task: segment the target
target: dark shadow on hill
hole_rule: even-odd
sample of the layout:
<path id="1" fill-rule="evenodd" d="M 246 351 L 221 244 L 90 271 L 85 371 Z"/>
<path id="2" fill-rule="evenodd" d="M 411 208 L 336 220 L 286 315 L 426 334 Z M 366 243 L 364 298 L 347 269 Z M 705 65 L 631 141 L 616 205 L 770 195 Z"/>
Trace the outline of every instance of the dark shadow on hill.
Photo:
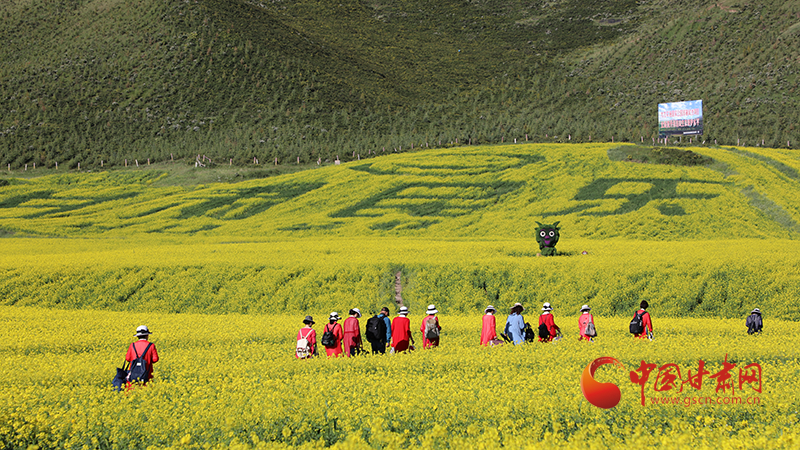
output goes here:
<path id="1" fill-rule="evenodd" d="M 714 162 L 712 158 L 695 153 L 691 151 L 668 147 L 633 145 L 624 145 L 607 150 L 608 157 L 613 161 L 635 162 L 640 163 L 663 164 L 682 166 L 691 166 L 708 165 Z"/>
<path id="2" fill-rule="evenodd" d="M 749 186 L 741 190 L 742 194 L 747 198 L 750 205 L 756 209 L 788 231 L 796 233 L 800 232 L 800 224 L 793 220 L 790 214 L 779 205 L 762 194 L 755 190 L 753 186 Z"/>
<path id="3" fill-rule="evenodd" d="M 193 217 L 206 216 L 212 217 L 222 220 L 226 220 L 226 214 L 230 212 L 237 200 L 244 198 L 261 198 L 260 202 L 236 212 L 234 220 L 241 220 L 262 213 L 276 204 L 282 203 L 321 187 L 325 184 L 317 182 L 307 183 L 287 183 L 255 187 L 232 191 L 229 195 L 214 196 L 188 207 L 182 208 L 178 219 L 185 219 Z"/>
<path id="4" fill-rule="evenodd" d="M 653 200 L 671 201 L 685 199 L 698 200 L 715 198 L 720 194 L 706 193 L 689 194 L 678 192 L 677 185 L 682 184 L 713 185 L 718 186 L 722 184 L 703 180 L 683 179 L 640 179 L 618 178 L 605 178 L 596 180 L 581 188 L 572 200 L 580 202 L 593 202 L 589 204 L 582 204 L 574 206 L 555 212 L 544 214 L 544 217 L 565 215 L 575 213 L 587 216 L 605 216 L 625 214 L 639 210 Z M 649 188 L 640 193 L 608 193 L 611 189 L 621 183 L 651 184 Z M 626 200 L 617 208 L 611 211 L 594 212 L 588 210 L 598 207 L 605 200 Z M 670 203 L 659 207 L 662 214 L 674 216 L 686 214 L 682 207 Z"/>

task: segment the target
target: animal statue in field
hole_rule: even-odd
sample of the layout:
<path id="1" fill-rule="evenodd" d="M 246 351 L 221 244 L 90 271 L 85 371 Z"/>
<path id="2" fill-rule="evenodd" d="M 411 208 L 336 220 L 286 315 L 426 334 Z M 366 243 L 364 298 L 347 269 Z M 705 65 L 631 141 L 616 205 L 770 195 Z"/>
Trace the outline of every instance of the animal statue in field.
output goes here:
<path id="1" fill-rule="evenodd" d="M 536 229 L 536 239 L 539 245 L 541 256 L 553 256 L 557 254 L 555 247 L 559 240 L 560 235 L 559 230 L 559 221 L 552 224 L 543 224 L 536 222 L 538 226 Z"/>

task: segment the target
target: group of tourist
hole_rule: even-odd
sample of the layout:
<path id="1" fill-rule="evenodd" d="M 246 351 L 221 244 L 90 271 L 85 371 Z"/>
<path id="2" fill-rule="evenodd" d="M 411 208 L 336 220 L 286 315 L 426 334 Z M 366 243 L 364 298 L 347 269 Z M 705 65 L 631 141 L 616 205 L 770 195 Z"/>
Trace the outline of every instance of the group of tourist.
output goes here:
<path id="1" fill-rule="evenodd" d="M 415 342 L 412 332 L 407 307 L 402 306 L 394 319 L 390 320 L 390 310 L 385 307 L 375 316 L 367 320 L 365 334 L 361 333 L 359 319 L 363 316 L 357 307 L 349 311 L 349 317 L 340 325 L 341 319 L 336 311 L 330 314 L 329 323 L 324 326 L 322 339 L 318 341 L 316 331 L 312 328 L 315 323 L 311 316 L 305 316 L 304 327 L 299 330 L 296 357 L 301 359 L 320 355 L 318 348 L 321 343 L 327 356 L 353 356 L 364 352 L 364 338 L 369 342 L 373 354 L 402 352 L 414 349 Z M 525 309 L 520 302 L 511 307 L 503 332 L 497 334 L 496 308 L 491 305 L 485 307 L 480 336 L 480 346 L 494 346 L 510 343 L 516 345 L 536 341 L 545 343 L 560 340 L 563 336 L 560 328 L 555 322 L 552 305 L 548 301 L 542 305 L 536 330 L 522 316 Z M 420 326 L 424 349 L 438 346 L 441 327 L 437 316 L 438 310 L 430 304 Z M 653 340 L 653 321 L 647 309 L 649 305 L 647 301 L 642 301 L 630 324 L 629 331 L 635 338 Z M 592 342 L 598 336 L 590 305 L 584 305 L 579 309 L 578 326 L 579 340 Z M 746 320 L 749 334 L 760 333 L 763 326 L 760 311 L 757 307 Z"/>
<path id="2" fill-rule="evenodd" d="M 390 310 L 385 307 L 376 315 L 367 320 L 364 334 L 362 335 L 359 319 L 363 316 L 358 308 L 351 309 L 347 318 L 340 324 L 341 318 L 337 312 L 331 312 L 319 343 L 323 346 L 328 357 L 346 356 L 351 357 L 364 352 L 364 338 L 370 343 L 372 353 L 378 354 L 387 352 L 398 353 L 414 349 L 415 340 L 412 334 L 408 308 L 401 305 L 396 318 L 389 320 Z M 490 305 L 485 308 L 480 338 L 480 346 L 495 346 L 506 342 L 520 345 L 527 341 L 551 342 L 562 338 L 561 330 L 555 323 L 551 303 L 542 304 L 537 333 L 521 316 L 525 309 L 522 304 L 517 303 L 511 308 L 500 340 L 496 331 L 495 307 Z M 125 359 L 130 366 L 119 369 L 113 384 L 119 389 L 134 382 L 145 384 L 153 376 L 153 364 L 159 361 L 158 352 L 148 337 L 153 333 L 144 324 L 136 329 L 137 340 L 129 346 Z M 313 318 L 307 315 L 303 321 L 304 326 L 298 331 L 296 357 L 302 359 L 318 355 L 318 342 Z M 420 326 L 424 349 L 438 346 L 441 328 L 435 305 L 429 305 Z M 635 337 L 642 339 L 653 339 L 653 322 L 647 310 L 649 306 L 648 301 L 642 301 L 631 322 L 629 330 Z M 597 334 L 591 309 L 588 305 L 582 305 L 578 321 L 579 341 L 593 341 Z M 761 334 L 763 326 L 760 308 L 754 308 L 746 320 L 748 334 Z"/>
<path id="3" fill-rule="evenodd" d="M 319 341 L 313 326 L 315 322 L 311 316 L 306 316 L 303 321 L 304 327 L 298 331 L 296 357 L 302 359 L 319 355 L 319 345 L 323 347 L 328 357 L 346 356 L 351 357 L 366 351 L 364 347 L 364 339 L 369 343 L 373 354 L 397 353 L 415 349 L 415 340 L 412 334 L 408 308 L 401 305 L 396 318 L 389 320 L 390 310 L 384 306 L 378 314 L 367 320 L 364 333 L 362 334 L 359 320 L 363 315 L 357 307 L 349 310 L 348 317 L 339 325 L 341 318 L 337 312 L 331 312 Z M 420 327 L 423 349 L 439 346 L 440 326 L 435 305 L 429 305 Z"/>

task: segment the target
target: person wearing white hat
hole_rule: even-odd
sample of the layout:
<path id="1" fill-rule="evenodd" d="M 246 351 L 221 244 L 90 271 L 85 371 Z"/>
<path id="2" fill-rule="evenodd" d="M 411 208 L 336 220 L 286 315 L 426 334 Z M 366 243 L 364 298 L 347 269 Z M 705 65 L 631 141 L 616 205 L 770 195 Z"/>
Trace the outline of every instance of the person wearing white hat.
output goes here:
<path id="1" fill-rule="evenodd" d="M 342 327 L 338 322 L 341 318 L 337 312 L 331 312 L 329 316 L 329 324 L 325 325 L 321 341 L 326 350 L 326 355 L 329 357 L 337 357 L 343 354 L 342 345 L 344 335 Z M 330 346 L 325 344 L 330 344 Z"/>
<path id="2" fill-rule="evenodd" d="M 437 315 L 438 311 L 435 306 L 432 304 L 428 306 L 427 311 L 426 310 L 427 315 L 423 320 L 420 329 L 423 335 L 423 348 L 425 349 L 439 346 L 439 340 L 441 327 L 439 323 Z"/>
<path id="3" fill-rule="evenodd" d="M 555 324 L 552 312 L 553 309 L 548 301 L 546 302 L 541 309 L 543 311 L 539 318 L 539 342 L 549 342 L 556 338 L 560 335 L 560 328 Z"/>
<path id="4" fill-rule="evenodd" d="M 142 325 L 137 327 L 135 335 L 138 339 L 129 346 L 125 358 L 127 362 L 132 363 L 141 357 L 146 363 L 146 374 L 144 375 L 142 385 L 146 384 L 153 376 L 153 364 L 159 361 L 159 357 L 155 345 L 147 340 L 151 333 L 146 325 Z M 129 376 L 130 379 L 130 371 Z"/>
<path id="5" fill-rule="evenodd" d="M 596 337 L 596 332 L 592 314 L 590 312 L 591 308 L 587 305 L 583 305 L 580 310 L 581 314 L 579 317 L 579 331 L 580 335 L 579 340 L 593 341 L 593 338 Z"/>
<path id="6" fill-rule="evenodd" d="M 484 316 L 482 318 L 482 325 L 480 345 L 482 346 L 491 345 L 496 345 L 496 342 L 503 342 L 497 340 L 496 327 L 496 318 L 495 316 L 496 310 L 494 306 L 490 305 L 485 308 Z"/>
<path id="7" fill-rule="evenodd" d="M 513 341 L 514 345 L 520 345 L 525 343 L 525 322 L 522 313 L 525 310 L 521 303 L 516 303 L 510 310 L 510 313 L 507 320 L 504 332 L 507 337 Z"/>
<path id="8" fill-rule="evenodd" d="M 749 335 L 757 334 L 761 334 L 763 326 L 763 323 L 760 310 L 759 308 L 754 308 L 751 312 L 750 316 L 747 317 L 746 321 L 747 331 Z"/>
<path id="9" fill-rule="evenodd" d="M 408 313 L 408 308 L 405 306 L 401 306 L 398 312 L 398 316 L 393 319 L 391 327 L 392 329 L 391 352 L 394 353 L 403 352 L 413 348 L 414 339 L 410 330 L 410 319 L 407 317 Z"/>
<path id="10" fill-rule="evenodd" d="M 354 308 L 349 311 L 349 317 L 345 319 L 343 328 L 344 336 L 343 342 L 344 354 L 349 357 L 359 354 L 362 350 L 362 339 L 360 331 L 360 325 L 358 319 L 362 316 L 360 311 L 358 308 Z"/>

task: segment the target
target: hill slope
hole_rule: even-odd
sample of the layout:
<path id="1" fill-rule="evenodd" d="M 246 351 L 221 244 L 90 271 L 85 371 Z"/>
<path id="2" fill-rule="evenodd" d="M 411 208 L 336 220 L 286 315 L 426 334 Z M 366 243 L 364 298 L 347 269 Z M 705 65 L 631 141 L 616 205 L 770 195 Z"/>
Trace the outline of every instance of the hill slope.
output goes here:
<path id="1" fill-rule="evenodd" d="M 0 50 L 0 164 L 21 167 L 27 164 L 91 167 L 137 159 L 165 160 L 202 154 L 242 164 L 256 158 L 283 162 L 347 159 L 414 146 L 497 142 L 514 138 L 592 140 L 634 140 L 654 136 L 656 102 L 704 99 L 707 141 L 785 146 L 796 140 L 799 117 L 797 68 L 800 44 L 800 1 L 724 2 L 711 6 L 699 1 L 600 2 L 444 1 L 364 2 L 205 0 L 190 1 L 144 0 L 133 4 L 119 0 L 73 0 L 58 2 L 22 0 L 0 4 L 0 33 L 8 42 Z"/>
<path id="2" fill-rule="evenodd" d="M 755 238 L 797 238 L 800 230 L 800 159 L 793 151 L 737 148 L 694 148 L 696 152 L 714 159 L 713 165 L 690 167 L 648 164 L 611 160 L 609 153 L 633 154 L 641 147 L 612 144 L 522 144 L 433 150 L 394 155 L 260 180 L 185 187 L 171 185 L 169 171 L 140 169 L 83 174 L 58 174 L 28 180 L 5 178 L 0 189 L 0 227 L 10 232 L 46 236 L 128 236 L 132 234 L 265 237 L 286 236 L 376 236 L 530 238 L 537 222 L 560 222 L 565 235 L 575 238 L 616 238 L 652 240 L 693 240 Z"/>

